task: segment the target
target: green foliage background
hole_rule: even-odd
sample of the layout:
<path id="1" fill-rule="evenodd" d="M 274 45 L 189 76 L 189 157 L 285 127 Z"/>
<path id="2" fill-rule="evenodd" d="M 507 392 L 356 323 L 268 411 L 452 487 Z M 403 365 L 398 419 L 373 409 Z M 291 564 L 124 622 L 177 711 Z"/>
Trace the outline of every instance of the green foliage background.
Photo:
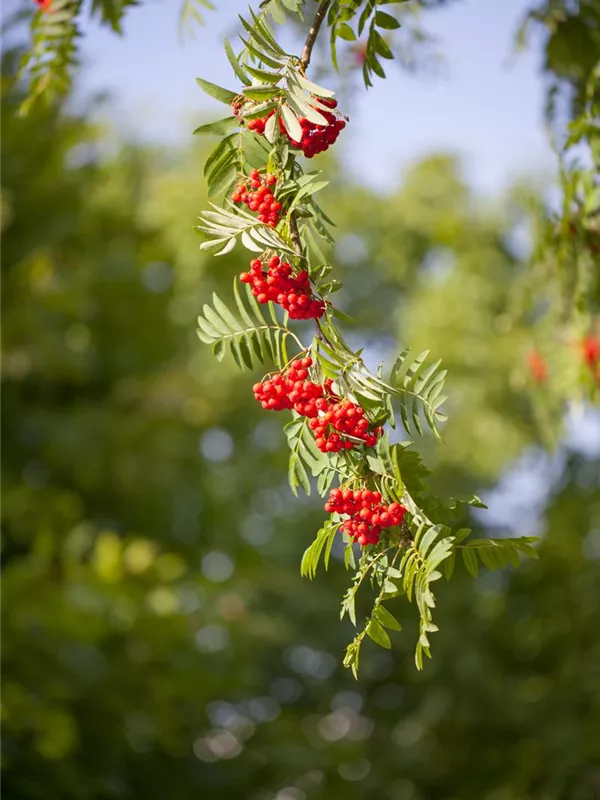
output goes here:
<path id="1" fill-rule="evenodd" d="M 3 212 L 3 663 L 4 791 L 6 799 L 221 798 L 448 800 L 594 800 L 600 796 L 600 531 L 599 462 L 565 445 L 545 469 L 524 387 L 522 332 L 511 326 L 505 310 L 510 281 L 523 267 L 508 245 L 514 220 L 509 200 L 488 205 L 472 194 L 453 158 L 440 154 L 417 164 L 385 199 L 338 176 L 323 199 L 339 226 L 337 260 L 344 274 L 344 308 L 359 321 L 350 334 L 378 351 L 394 352 L 407 341 L 445 359 L 451 398 L 444 447 L 423 448 L 428 459 L 437 458 L 437 491 L 464 494 L 489 490 L 524 452 L 537 465 L 548 495 L 539 509 L 540 561 L 473 581 L 466 573 L 440 589 L 435 659 L 418 675 L 413 660 L 414 622 L 408 616 L 390 654 L 366 644 L 358 684 L 342 669 L 339 658 L 352 631 L 336 619 L 345 576 L 338 560 L 312 584 L 299 576 L 299 559 L 324 515 L 318 503 L 293 499 L 286 484 L 287 453 L 279 419 L 261 411 L 249 391 L 253 379 L 229 362 L 217 364 L 195 336 L 195 319 L 213 290 L 227 292 L 241 266 L 236 253 L 217 260 L 200 253 L 191 226 L 207 199 L 200 175 L 204 153 L 194 150 L 173 155 L 132 146 L 106 157 L 102 133 L 60 108 L 34 107 L 25 119 L 10 113 L 19 100 L 7 90 L 4 97 L 2 198 Z M 531 535 L 531 518 L 517 504 L 512 516 L 515 534 Z"/>

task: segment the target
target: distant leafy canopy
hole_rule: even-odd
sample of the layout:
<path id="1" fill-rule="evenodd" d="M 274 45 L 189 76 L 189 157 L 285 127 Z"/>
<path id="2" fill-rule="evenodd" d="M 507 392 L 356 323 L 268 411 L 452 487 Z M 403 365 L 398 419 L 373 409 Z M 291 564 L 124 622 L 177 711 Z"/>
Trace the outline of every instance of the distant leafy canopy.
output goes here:
<path id="1" fill-rule="evenodd" d="M 78 63 L 76 49 L 77 40 L 80 36 L 77 19 L 81 4 L 78 0 L 53 0 L 51 14 L 49 7 L 39 9 L 33 18 L 31 28 L 32 44 L 23 56 L 21 68 L 23 74 L 29 77 L 30 85 L 29 96 L 22 102 L 21 111 L 25 114 L 37 99 L 43 96 L 47 102 L 53 102 L 69 88 L 72 68 Z"/>
<path id="2" fill-rule="evenodd" d="M 198 127 L 194 133 L 220 137 L 204 166 L 212 208 L 203 212 L 196 230 L 202 239 L 201 248 L 223 257 L 239 244 L 251 254 L 249 270 L 234 281 L 233 304 L 215 295 L 198 319 L 198 334 L 220 360 L 229 351 L 240 369 L 254 369 L 270 360 L 275 367 L 253 390 L 265 410 L 290 410 L 293 418 L 284 426 L 290 452 L 288 478 L 293 493 L 316 491 L 329 498 L 324 508 L 331 514 L 302 558 L 301 574 L 314 579 L 321 559 L 327 568 L 334 543 L 340 538 L 345 548 L 345 567 L 353 574 L 341 608 L 358 630 L 343 661 L 357 677 L 361 645 L 366 636 L 385 649 L 391 646 L 389 631 L 401 629 L 389 606 L 401 595 L 416 605 L 420 627 L 415 656 L 418 669 L 430 652 L 430 635 L 435 632 L 433 584 L 444 574 L 450 580 L 458 554 L 468 572 L 476 576 L 480 563 L 492 570 L 518 564 L 521 555 L 536 556 L 531 539 L 469 540 L 471 531 L 460 526 L 470 505 L 483 506 L 477 498 L 464 502 L 434 498 L 427 485 L 428 471 L 410 442 L 391 442 L 388 431 L 400 426 L 406 435 L 432 434 L 440 440 L 446 372 L 438 359 L 404 349 L 388 371 L 382 363 L 374 373 L 366 365 L 362 350 L 349 347 L 336 323 L 353 321 L 337 309 L 331 298 L 340 287 L 324 252 L 332 241 L 333 223 L 318 203 L 318 193 L 328 185 L 319 169 L 306 170 L 300 156 L 312 157 L 333 144 L 345 124 L 331 90 L 305 77 L 316 37 L 323 27 L 329 27 L 334 65 L 336 39 L 350 39 L 368 29 L 364 79 L 369 86 L 372 73 L 385 77 L 378 57 L 392 57 L 379 30 L 392 30 L 399 24 L 386 3 L 342 4 L 325 0 L 317 5 L 302 55 L 289 54 L 280 46 L 267 19 L 269 13 L 278 23 L 301 8 L 296 2 L 262 3 L 260 11 L 241 19 L 240 53 L 226 41 L 226 54 L 241 87 L 228 89 L 198 78 L 201 89 L 230 108 L 229 115 Z M 356 609 L 358 590 L 369 586 L 376 592 L 372 610 L 362 619 Z M 297 319 L 311 319 L 311 334 L 292 326 Z"/>
<path id="3" fill-rule="evenodd" d="M 364 3 L 333 3 L 328 14 L 328 21 L 330 28 L 330 37 L 331 57 L 333 65 L 338 69 L 337 50 L 337 40 L 355 41 L 366 33 L 363 53 L 364 57 L 362 69 L 364 82 L 367 87 L 372 85 L 372 74 L 384 79 L 386 75 L 382 63 L 395 57 L 385 37 L 385 32 L 398 29 L 401 25 L 399 19 L 384 8 L 394 2 L 388 3 L 376 2 L 376 0 L 368 0 Z"/>
<path id="4" fill-rule="evenodd" d="M 600 203 L 600 9 L 597 3 L 582 2 L 576 15 L 561 4 L 552 4 L 529 15 L 528 20 L 544 24 L 551 30 L 546 46 L 545 68 L 550 78 L 547 113 L 559 159 L 560 208 L 536 207 L 534 246 L 530 266 L 515 283 L 512 308 L 515 321 L 528 327 L 531 332 L 531 344 L 528 356 L 530 386 L 534 410 L 542 433 L 547 441 L 554 443 L 560 434 L 564 408 L 574 401 L 600 402 Z"/>
<path id="5" fill-rule="evenodd" d="M 181 0 L 179 24 L 179 32 L 181 36 L 192 32 L 195 25 L 200 25 L 204 24 L 204 16 L 206 11 L 215 9 L 214 3 L 209 0 Z"/>
<path id="6" fill-rule="evenodd" d="M 80 21 L 81 15 L 87 11 L 102 24 L 120 36 L 123 32 L 123 19 L 130 8 L 141 5 L 143 0 L 94 0 L 86 5 L 80 0 L 30 0 L 32 12 L 31 35 L 32 43 L 23 57 L 20 75 L 29 83 L 29 91 L 21 106 L 21 113 L 27 113 L 35 102 L 51 103 L 69 91 L 75 69 L 79 63 L 79 48 L 82 37 Z M 372 85 L 372 76 L 385 77 L 383 62 L 394 57 L 387 36 L 401 26 L 400 20 L 385 6 L 399 6 L 408 0 L 354 0 L 350 3 L 336 0 L 328 5 L 328 23 L 330 27 L 331 57 L 333 66 L 338 69 L 337 45 L 339 41 L 356 42 L 359 36 L 364 38 L 364 60 L 361 56 L 363 74 L 366 85 Z M 260 17 L 282 24 L 296 15 L 302 19 L 305 12 L 312 13 L 313 0 L 264 0 L 260 4 Z M 214 0 L 179 0 L 179 33 L 181 38 L 192 34 L 195 26 L 205 24 L 207 14 L 216 8 Z M 263 53 L 262 65 L 272 69 L 281 50 L 271 42 Z M 257 40 L 247 29 L 248 40 L 247 45 L 250 54 L 256 45 L 264 48 L 265 40 Z M 418 6 L 427 4 L 419 0 L 411 5 L 408 13 L 412 15 Z M 245 83 L 247 78 L 236 65 L 236 74 Z M 267 94 L 263 93 L 263 99 L 268 100 Z"/>
<path id="7" fill-rule="evenodd" d="M 333 145 L 348 121 L 338 110 L 333 90 L 310 81 L 306 74 L 319 32 L 328 31 L 332 66 L 338 68 L 338 44 L 361 40 L 363 82 L 385 77 L 384 62 L 393 58 L 389 34 L 401 27 L 404 4 L 371 0 L 349 3 L 326 0 L 313 5 L 297 0 L 267 0 L 240 19 L 240 51 L 225 42 L 225 51 L 239 85 L 229 90 L 199 77 L 198 83 L 205 92 L 228 107 L 227 116 L 198 128 L 195 133 L 220 137 L 203 168 L 213 204 L 200 217 L 201 248 L 223 257 L 239 245 L 255 256 L 240 278 L 246 289 L 235 286 L 234 309 L 215 294 L 199 318 L 199 335 L 221 359 L 228 351 L 243 370 L 272 360 L 276 368 L 275 378 L 266 378 L 255 393 L 265 409 L 290 410 L 295 416 L 286 428 L 290 452 L 289 480 L 293 491 L 310 491 L 313 480 L 322 496 L 336 483 L 350 498 L 342 511 L 329 501 L 332 523 L 326 528 L 342 537 L 351 550 L 362 548 L 356 575 L 360 577 L 364 559 L 377 558 L 377 570 L 369 568 L 369 581 L 375 583 L 391 547 L 398 549 L 393 567 L 407 578 L 406 598 L 416 600 L 422 626 L 416 661 L 421 666 L 423 653 L 428 654 L 433 596 L 430 587 L 443 560 L 452 563 L 458 548 L 466 553 L 465 566 L 473 574 L 480 562 L 491 568 L 515 561 L 515 553 L 532 553 L 529 541 L 511 547 L 464 544 L 425 489 L 410 492 L 410 461 L 401 470 L 384 428 L 401 425 L 407 437 L 431 432 L 439 440 L 443 414 L 445 373 L 438 359 L 404 350 L 387 373 L 383 364 L 374 372 L 367 368 L 362 350 L 350 348 L 337 327 L 337 320 L 349 321 L 330 299 L 340 285 L 324 252 L 333 242 L 333 223 L 319 203 L 319 194 L 328 184 L 318 169 L 307 171 L 299 158 L 315 156 Z M 571 161 L 570 147 L 588 146 L 593 160 L 598 156 L 598 73 L 586 55 L 572 70 L 559 61 L 556 44 L 548 50 L 547 69 L 578 91 L 580 115 L 572 121 L 562 152 L 563 212 L 557 227 L 551 219 L 531 270 L 517 288 L 523 318 L 559 320 L 572 338 L 581 338 L 593 325 L 598 303 L 598 187 L 593 172 Z M 82 5 L 77 0 L 42 1 L 33 20 L 33 46 L 24 59 L 23 70 L 31 77 L 31 92 L 22 109 L 26 111 L 37 97 L 52 98 L 66 89 L 77 56 L 78 20 Z M 310 13 L 306 43 L 300 55 L 285 51 L 270 25 Z M 97 0 L 90 9 L 118 33 L 124 13 L 132 3 Z M 600 385 L 596 358 L 588 355 L 584 380 L 594 398 Z M 182 10 L 183 17 L 199 21 L 209 2 L 188 0 Z M 579 17 L 568 12 L 566 20 L 547 8 L 546 23 L 576 29 Z M 557 375 L 554 401 L 573 395 L 573 383 Z M 310 340 L 290 328 L 299 319 L 313 319 L 314 335 Z M 381 619 L 369 617 L 363 628 L 382 644 Z M 357 667 L 361 633 L 350 648 L 348 665 Z M 541 264 L 546 298 L 531 289 L 539 284 Z M 420 534 L 430 548 L 419 551 Z M 582 3 L 580 14 L 595 13 Z M 430 543 L 424 532 L 437 531 Z"/>
<path id="8" fill-rule="evenodd" d="M 209 262 L 186 235 L 198 190 L 198 151 L 174 159 L 133 147 L 93 168 L 66 158 L 74 142 L 98 141 L 87 120 L 39 108 L 27 119 L 14 119 L 5 101 L 3 193 L 3 495 L 3 789 L 6 797 L 39 800 L 124 798 L 189 800 L 306 795 L 311 800 L 380 798 L 382 787 L 426 797 L 483 798 L 492 790 L 507 797 L 594 797 L 598 746 L 597 686 L 589 666 L 598 660 L 599 615 L 597 463 L 567 450 L 540 524 L 540 560 L 474 581 L 465 572 L 462 550 L 456 549 L 456 575 L 430 584 L 438 606 L 432 610 L 434 662 L 422 677 L 411 660 L 415 605 L 401 596 L 381 603 L 404 628 L 399 634 L 381 610 L 377 619 L 393 643 L 393 652 L 362 640 L 359 685 L 333 663 L 353 623 L 336 621 L 336 604 L 352 578 L 338 561 L 342 534 L 335 531 L 327 574 L 322 569 L 329 541 L 325 537 L 314 583 L 296 574 L 301 551 L 330 518 L 289 496 L 270 507 L 261 504 L 280 493 L 286 454 L 275 450 L 278 416 L 260 410 L 227 349 L 222 364 L 211 361 L 211 348 L 189 338 L 189 327 L 216 290 L 236 317 L 242 316 L 230 291 L 236 253 Z M 532 445 L 534 431 L 509 386 L 512 337 L 499 336 L 494 321 L 504 302 L 507 272 L 496 257 L 490 270 L 488 241 L 504 241 L 505 224 L 457 186 L 442 164 L 422 163 L 386 196 L 342 181 L 335 202 L 336 240 L 352 232 L 374 246 L 344 276 L 344 302 L 371 341 L 393 336 L 399 322 L 416 355 L 429 344 L 449 371 L 452 397 L 481 397 L 502 423 L 496 430 L 484 408 L 456 402 L 443 429 L 442 467 L 436 467 L 434 485 L 460 494 L 491 479 L 481 464 L 481 449 L 499 474 L 506 464 L 505 431 L 514 425 Z M 438 202 L 427 218 L 420 200 L 432 182 L 453 198 L 467 236 L 453 239 L 457 263 L 446 280 L 397 282 L 400 272 L 420 269 L 416 239 L 426 249 L 440 246 L 436 233 L 457 217 Z M 146 288 L 147 262 L 158 259 L 173 265 L 179 279 L 161 294 Z M 427 482 L 412 446 L 398 453 L 408 490 L 423 494 Z M 233 453 L 224 463 L 203 456 L 212 440 L 215 426 L 232 437 Z M 369 573 L 355 596 L 356 623 L 363 625 L 371 593 Z M 229 580 L 211 580 L 214 550 L 235 564 Z M 473 308 L 482 293 L 463 291 L 482 279 L 490 305 Z M 344 767 L 371 761 L 370 773 L 360 781 Z M 473 538 L 484 538 L 485 512 L 476 515 Z M 306 417 L 299 417 L 308 447 L 315 440 Z M 411 315 L 388 313 L 400 299 Z M 314 323 L 289 325 L 300 335 Z M 482 348 L 488 367 L 473 363 Z M 475 447 L 454 450 L 461 437 Z M 159 209 L 149 229 L 147 211 Z M 452 523 L 454 536 L 467 521 Z M 518 515 L 519 535 L 528 520 Z M 268 305 L 259 305 L 269 325 Z M 436 568 L 444 574 L 451 557 Z"/>
<path id="9" fill-rule="evenodd" d="M 543 28 L 545 33 L 543 67 L 549 83 L 549 91 L 547 109 L 549 116 L 553 117 L 559 109 L 556 102 L 560 96 L 567 102 L 569 119 L 575 119 L 580 115 L 585 105 L 589 78 L 597 64 L 600 51 L 600 8 L 596 0 L 580 0 L 576 4 L 565 0 L 545 0 L 526 12 L 518 34 L 518 43 L 523 46 L 532 28 Z"/>
<path id="10" fill-rule="evenodd" d="M 20 77 L 26 79 L 29 85 L 28 93 L 21 105 L 20 112 L 25 115 L 38 100 L 50 105 L 67 93 L 71 85 L 74 71 L 79 63 L 79 43 L 82 37 L 80 21 L 81 14 L 88 10 L 91 16 L 120 36 L 123 32 L 122 25 L 125 14 L 132 7 L 140 5 L 140 0 L 94 0 L 86 5 L 80 0 L 31 0 L 32 11 L 37 6 L 31 22 L 31 46 L 27 48 L 22 59 Z M 180 13 L 180 32 L 187 30 L 191 24 L 203 22 L 203 12 L 215 8 L 210 0 L 181 0 Z"/>

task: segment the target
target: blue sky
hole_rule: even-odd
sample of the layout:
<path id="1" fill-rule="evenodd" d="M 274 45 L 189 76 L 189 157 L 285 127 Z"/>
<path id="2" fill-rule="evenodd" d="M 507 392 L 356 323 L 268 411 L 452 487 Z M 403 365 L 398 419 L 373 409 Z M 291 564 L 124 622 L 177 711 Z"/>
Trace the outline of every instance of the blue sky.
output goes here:
<path id="1" fill-rule="evenodd" d="M 387 69 L 389 77 L 367 92 L 357 83 L 352 95 L 349 126 L 337 144 L 347 168 L 370 183 L 389 188 L 402 168 L 417 157 L 436 150 L 452 150 L 464 155 L 467 176 L 475 186 L 487 192 L 497 192 L 519 173 L 552 171 L 554 160 L 542 127 L 543 85 L 539 67 L 539 51 L 514 56 L 512 49 L 515 29 L 529 3 L 522 0 L 458 0 L 442 9 L 423 15 L 424 28 L 437 39 L 437 48 L 446 60 L 438 75 L 417 77 L 404 73 L 394 65 Z M 193 80 L 198 75 L 233 88 L 236 82 L 222 51 L 222 40 L 226 34 L 234 39 L 236 14 L 247 7 L 241 0 L 216 0 L 218 11 L 206 13 L 206 27 L 195 29 L 195 38 L 181 42 L 178 35 L 179 0 L 155 0 L 129 11 L 122 39 L 94 24 L 86 25 L 85 66 L 80 82 L 81 91 L 108 90 L 113 97 L 107 115 L 120 130 L 167 143 L 186 143 L 194 126 L 214 114 L 219 117 L 223 107 L 203 95 Z"/>

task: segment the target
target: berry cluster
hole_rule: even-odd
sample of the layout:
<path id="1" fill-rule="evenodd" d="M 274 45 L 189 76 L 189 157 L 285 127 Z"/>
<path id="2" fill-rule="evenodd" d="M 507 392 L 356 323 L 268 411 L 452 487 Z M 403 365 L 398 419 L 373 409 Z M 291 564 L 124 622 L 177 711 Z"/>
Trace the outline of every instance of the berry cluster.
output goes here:
<path id="1" fill-rule="evenodd" d="M 352 59 L 355 66 L 361 67 L 364 65 L 367 59 L 367 43 L 364 41 L 359 41 L 351 46 L 350 50 L 352 54 Z"/>
<path id="2" fill-rule="evenodd" d="M 272 301 L 282 306 L 288 313 L 291 319 L 318 319 L 324 314 L 325 306 L 323 302 L 312 297 L 308 273 L 302 270 L 294 278 L 291 264 L 281 261 L 278 255 L 273 255 L 267 263 L 267 272 L 263 268 L 263 262 L 259 259 L 253 259 L 250 263 L 250 271 L 243 273 L 239 276 L 241 281 L 250 285 L 253 294 L 259 303 L 263 304 Z"/>
<path id="3" fill-rule="evenodd" d="M 231 106 L 233 115 L 241 122 L 240 117 L 244 106 L 247 101 L 243 95 L 239 95 L 232 101 Z"/>
<path id="4" fill-rule="evenodd" d="M 282 208 L 281 203 L 276 200 L 273 194 L 277 181 L 276 175 L 266 174 L 263 179 L 258 170 L 253 169 L 250 175 L 250 191 L 245 183 L 239 183 L 232 194 L 230 199 L 235 203 L 244 202 L 251 211 L 258 211 L 258 220 L 270 227 L 276 227 L 279 221 Z"/>
<path id="5" fill-rule="evenodd" d="M 267 120 L 275 113 L 272 111 L 266 116 L 256 119 L 246 120 L 242 118 L 242 111 L 248 100 L 242 95 L 236 97 L 231 104 L 233 114 L 239 121 L 241 126 L 245 125 L 248 130 L 253 131 L 259 134 L 264 134 Z"/>
<path id="6" fill-rule="evenodd" d="M 310 158 L 319 153 L 326 151 L 337 139 L 340 133 L 346 127 L 346 122 L 343 118 L 339 118 L 331 111 L 326 111 L 320 107 L 315 109 L 328 121 L 326 125 L 316 124 L 304 117 L 299 117 L 298 121 L 302 129 L 302 136 L 299 141 L 292 138 L 286 129 L 283 119 L 279 116 L 279 124 L 280 130 L 288 139 L 293 146 L 301 149 L 305 157 Z M 253 131 L 258 134 L 263 135 L 265 131 L 267 121 L 276 111 L 272 111 L 263 117 L 250 120 L 245 123 L 247 129 Z M 317 98 L 320 105 L 334 110 L 337 106 L 337 100 L 330 98 Z M 232 109 L 235 116 L 239 118 L 245 101 L 237 99 L 232 102 Z"/>
<path id="7" fill-rule="evenodd" d="M 542 384 L 546 382 L 548 375 L 547 366 L 545 360 L 538 350 L 532 349 L 528 354 L 528 365 L 530 373 L 534 381 L 539 384 Z"/>
<path id="8" fill-rule="evenodd" d="M 299 360 L 284 373 L 254 385 L 253 390 L 256 399 L 261 403 L 262 407 L 268 410 L 278 410 L 292 409 L 301 415 L 314 418 L 318 413 L 318 403 L 323 398 L 324 390 L 322 386 L 308 380 L 309 374 L 308 370 L 313 363 L 311 358 L 306 357 Z"/>
<path id="9" fill-rule="evenodd" d="M 377 544 L 383 529 L 401 525 L 407 510 L 397 502 L 383 506 L 381 492 L 364 489 L 353 491 L 349 489 L 343 490 L 337 488 L 330 491 L 329 501 L 325 505 L 325 510 L 329 513 L 347 514 L 350 518 L 341 524 L 341 530 L 347 532 L 351 538 L 362 546 Z"/>
<path id="10" fill-rule="evenodd" d="M 581 357 L 596 379 L 600 384 L 600 339 L 592 335 L 588 335 L 579 342 Z M 532 349 L 528 354 L 528 364 L 530 373 L 534 381 L 539 384 L 544 384 L 548 379 L 548 370 L 546 362 L 538 350 Z"/>
<path id="11" fill-rule="evenodd" d="M 332 113 L 319 109 L 319 113 L 327 120 L 327 125 L 316 124 L 303 117 L 297 118 L 302 130 L 302 137 L 300 141 L 293 141 L 285 129 L 280 118 L 280 128 L 288 137 L 293 145 L 301 148 L 305 157 L 310 158 L 327 150 L 337 139 L 340 133 L 346 127 L 346 122 Z M 334 109 L 337 105 L 337 100 L 320 98 L 320 103 Z"/>
<path id="12" fill-rule="evenodd" d="M 583 340 L 581 345 L 582 349 L 583 357 L 587 365 L 592 368 L 600 361 L 600 339 L 595 338 L 592 336 L 588 336 Z"/>
<path id="13" fill-rule="evenodd" d="M 335 400 L 327 402 L 327 408 L 320 408 L 324 413 L 310 422 L 309 424 L 315 436 L 315 444 L 323 452 L 338 452 L 343 449 L 352 449 L 358 442 L 352 440 L 360 440 L 370 447 L 374 446 L 378 438 L 382 433 L 382 428 L 371 429 L 370 424 L 364 415 L 364 409 L 347 399 L 340 400 L 336 397 Z"/>
<path id="14" fill-rule="evenodd" d="M 323 452 L 336 453 L 344 449 L 352 449 L 362 442 L 370 447 L 375 445 L 378 437 L 382 432 L 382 428 L 371 429 L 370 424 L 365 415 L 364 409 L 346 399 L 342 400 L 331 392 L 332 381 L 327 379 L 322 386 L 309 380 L 309 367 L 313 365 L 312 359 L 306 357 L 296 361 L 285 373 L 276 375 L 254 385 L 253 390 L 255 397 L 266 410 L 294 410 L 299 414 L 310 419 L 309 426 L 314 433 L 316 447 Z"/>
<path id="15" fill-rule="evenodd" d="M 251 130 L 261 135 L 265 132 L 266 123 L 270 116 L 272 116 L 274 112 L 272 111 L 266 117 L 249 120 L 246 124 L 246 127 Z"/>

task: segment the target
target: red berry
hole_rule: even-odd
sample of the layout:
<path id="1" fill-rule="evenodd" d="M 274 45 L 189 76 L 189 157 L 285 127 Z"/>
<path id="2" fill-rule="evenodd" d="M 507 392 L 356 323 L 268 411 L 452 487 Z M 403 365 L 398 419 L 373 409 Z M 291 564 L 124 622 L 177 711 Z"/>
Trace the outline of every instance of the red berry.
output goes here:
<path id="1" fill-rule="evenodd" d="M 586 363 L 592 368 L 600 359 L 600 339 L 596 339 L 590 335 L 583 340 L 582 345 L 583 356 Z"/>

